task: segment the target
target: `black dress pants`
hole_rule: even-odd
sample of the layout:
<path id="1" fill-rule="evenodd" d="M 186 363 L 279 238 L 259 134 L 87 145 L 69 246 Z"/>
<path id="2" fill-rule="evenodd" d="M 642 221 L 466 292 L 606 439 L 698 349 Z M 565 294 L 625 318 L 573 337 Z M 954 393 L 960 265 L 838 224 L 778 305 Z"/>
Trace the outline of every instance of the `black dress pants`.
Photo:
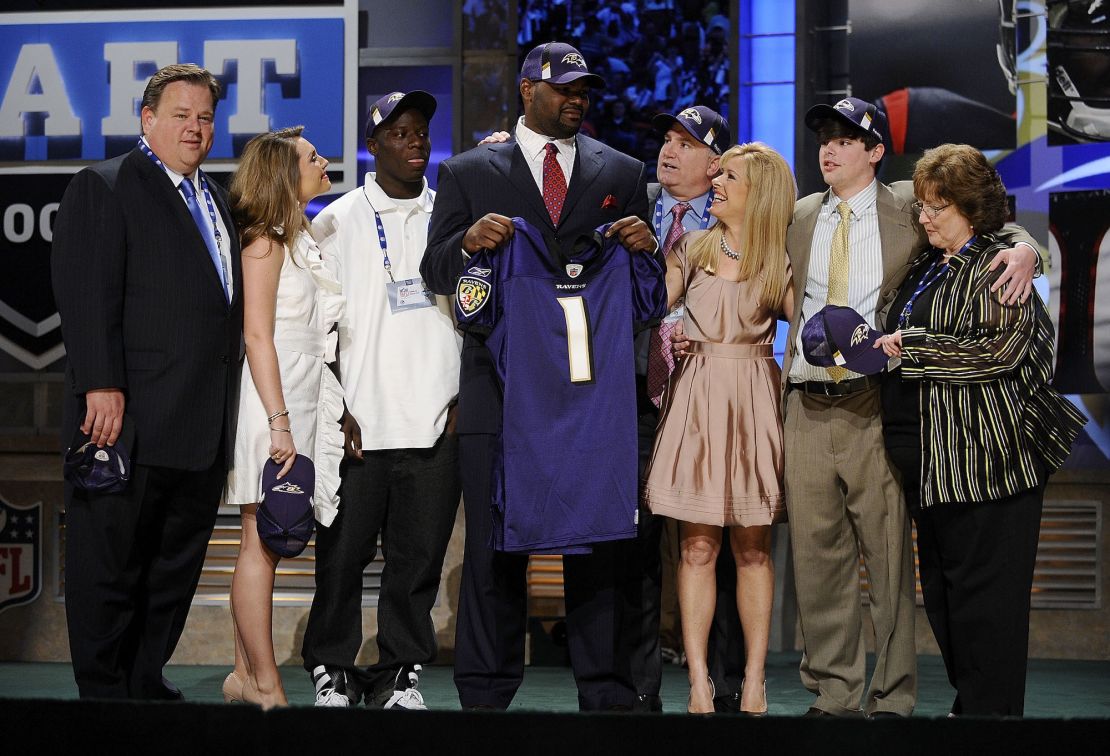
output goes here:
<path id="1" fill-rule="evenodd" d="M 75 679 L 82 698 L 161 699 L 179 697 L 179 692 L 163 680 L 162 669 L 173 653 L 180 638 L 199 579 L 226 477 L 222 451 L 214 465 L 205 471 L 185 471 L 135 464 L 127 490 L 118 494 L 92 494 L 66 485 L 65 603 L 71 654 Z"/>
<path id="2" fill-rule="evenodd" d="M 943 657 L 948 677 L 957 694 L 952 710 L 954 714 L 1014 716 L 1023 715 L 1028 651 L 1030 596 L 1037 551 L 1044 484 L 1004 499 L 982 502 L 940 504 L 924 509 L 915 505 L 910 508 L 917 526 L 921 583 L 926 613 Z"/>
<path id="3" fill-rule="evenodd" d="M 458 477 L 458 436 L 445 433 L 432 448 L 364 450 L 362 460 L 346 459 L 341 469 L 340 508 L 331 526 L 318 528 L 316 543 L 316 589 L 301 649 L 305 667 L 310 673 L 317 665 L 343 669 L 370 697 L 392 689 L 397 672 L 404 667 L 432 662 L 438 652 L 431 612 L 438 592 L 445 554 L 454 524 L 460 496 Z M 378 661 L 366 670 L 358 669 L 355 661 L 362 644 L 362 606 L 363 572 L 376 555 L 379 532 L 385 561 L 378 602 Z"/>
<path id="4" fill-rule="evenodd" d="M 463 708 L 481 705 L 504 709 L 509 705 L 523 678 L 527 598 L 527 556 L 496 551 L 490 547 L 493 523 L 490 473 L 496 436 L 488 434 L 460 434 L 459 447 L 466 526 L 465 547 L 457 623 L 454 679 Z M 596 545 L 592 554 L 563 556 L 563 563 L 569 651 L 581 710 L 598 710 L 618 706 L 631 708 L 635 700 L 627 658 L 617 652 L 620 607 L 616 578 L 617 542 Z"/>

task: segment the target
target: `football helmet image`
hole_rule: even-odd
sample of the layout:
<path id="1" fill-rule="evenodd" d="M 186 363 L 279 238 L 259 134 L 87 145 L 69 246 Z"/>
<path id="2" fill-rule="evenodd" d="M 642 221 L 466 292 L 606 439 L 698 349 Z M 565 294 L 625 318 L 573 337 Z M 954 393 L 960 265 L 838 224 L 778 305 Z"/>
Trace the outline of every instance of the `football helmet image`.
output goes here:
<path id="1" fill-rule="evenodd" d="M 1080 141 L 1110 141 L 1110 0 L 1047 0 L 1048 27 L 1048 115 L 1050 128 Z"/>

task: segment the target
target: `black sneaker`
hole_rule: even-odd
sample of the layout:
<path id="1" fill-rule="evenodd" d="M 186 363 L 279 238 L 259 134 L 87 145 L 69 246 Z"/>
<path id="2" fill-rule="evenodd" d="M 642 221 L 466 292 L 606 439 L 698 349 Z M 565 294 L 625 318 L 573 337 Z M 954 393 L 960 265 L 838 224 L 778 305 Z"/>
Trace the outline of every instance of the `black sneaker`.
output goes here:
<path id="1" fill-rule="evenodd" d="M 357 704 L 359 696 L 352 684 L 350 686 L 345 670 L 337 668 L 326 668 L 322 665 L 314 668 L 312 676 L 316 694 L 315 701 L 315 707 L 337 707 L 344 708 Z"/>
<path id="2" fill-rule="evenodd" d="M 419 675 L 423 668 L 419 664 L 401 668 L 396 675 L 393 690 L 387 690 L 375 696 L 374 704 L 386 709 L 428 710 L 418 689 Z"/>

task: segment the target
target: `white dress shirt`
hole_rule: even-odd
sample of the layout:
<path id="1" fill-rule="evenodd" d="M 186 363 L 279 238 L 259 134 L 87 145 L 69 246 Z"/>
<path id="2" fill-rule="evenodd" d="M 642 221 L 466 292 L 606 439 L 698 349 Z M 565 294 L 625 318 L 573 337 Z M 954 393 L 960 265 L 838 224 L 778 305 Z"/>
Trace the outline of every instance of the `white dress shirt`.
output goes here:
<path id="1" fill-rule="evenodd" d="M 213 202 L 217 227 L 223 241 L 218 245 L 219 253 L 222 259 L 226 277 L 227 290 L 229 300 L 234 290 L 233 271 L 230 256 L 231 245 L 229 232 L 218 206 Z M 191 177 L 186 177 L 172 170 L 163 162 L 162 167 L 171 179 L 178 194 L 183 203 L 188 207 L 187 200 L 184 193 L 180 188 L 181 183 L 186 180 L 192 181 L 196 196 L 203 213 L 207 216 L 208 212 L 207 204 L 199 180 L 199 171 L 195 171 Z M 150 146 L 145 137 L 141 137 L 144 143 Z"/>
<path id="2" fill-rule="evenodd" d="M 848 296 L 847 306 L 856 310 L 868 323 L 875 325 L 883 271 L 882 251 L 876 202 L 878 182 L 874 180 L 865 189 L 846 201 L 850 205 Z M 830 191 L 829 197 L 822 206 L 815 227 L 811 246 L 807 280 L 801 303 L 801 325 L 805 323 L 827 304 L 830 259 L 833 236 L 840 219 L 836 207 L 842 200 Z M 789 379 L 793 381 L 831 381 L 826 368 L 811 365 L 805 360 L 801 342 L 802 330 L 800 326 L 797 335 L 796 347 L 799 358 L 792 361 Z M 848 370 L 847 378 L 859 377 L 857 373 Z"/>
<path id="3" fill-rule="evenodd" d="M 538 188 L 542 196 L 543 190 L 543 162 L 546 155 L 546 145 L 551 142 L 557 146 L 558 153 L 556 158 L 563 172 L 566 182 L 570 183 L 576 152 L 576 141 L 574 137 L 563 139 L 555 139 L 538 133 L 525 126 L 523 115 L 518 121 L 515 131 L 515 138 L 524 156 Z"/>

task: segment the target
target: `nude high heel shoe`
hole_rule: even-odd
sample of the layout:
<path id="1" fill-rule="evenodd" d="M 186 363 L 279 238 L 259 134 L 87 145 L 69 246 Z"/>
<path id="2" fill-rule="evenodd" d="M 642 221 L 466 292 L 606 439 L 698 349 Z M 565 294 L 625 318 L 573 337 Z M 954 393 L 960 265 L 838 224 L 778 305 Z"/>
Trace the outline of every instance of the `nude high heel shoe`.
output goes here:
<path id="1" fill-rule="evenodd" d="M 750 717 L 761 717 L 766 715 L 768 711 L 768 708 L 766 696 L 766 683 L 765 679 L 762 683 L 762 691 L 764 704 L 762 710 L 753 711 L 741 709 L 739 713 L 742 715 Z M 744 686 L 746 682 L 746 678 L 742 680 L 741 691 L 741 701 L 743 698 L 743 694 Z"/>
<path id="2" fill-rule="evenodd" d="M 715 697 L 715 685 L 711 677 L 707 677 L 707 681 L 710 689 L 710 699 L 711 703 Z M 708 712 L 695 712 L 691 711 L 692 699 L 693 692 L 692 689 L 688 702 L 687 713 L 708 714 L 715 713 L 712 709 Z"/>
<path id="3" fill-rule="evenodd" d="M 244 682 L 233 670 L 226 677 L 222 685 L 222 692 L 225 703 L 239 703 L 243 701 L 243 696 Z"/>

